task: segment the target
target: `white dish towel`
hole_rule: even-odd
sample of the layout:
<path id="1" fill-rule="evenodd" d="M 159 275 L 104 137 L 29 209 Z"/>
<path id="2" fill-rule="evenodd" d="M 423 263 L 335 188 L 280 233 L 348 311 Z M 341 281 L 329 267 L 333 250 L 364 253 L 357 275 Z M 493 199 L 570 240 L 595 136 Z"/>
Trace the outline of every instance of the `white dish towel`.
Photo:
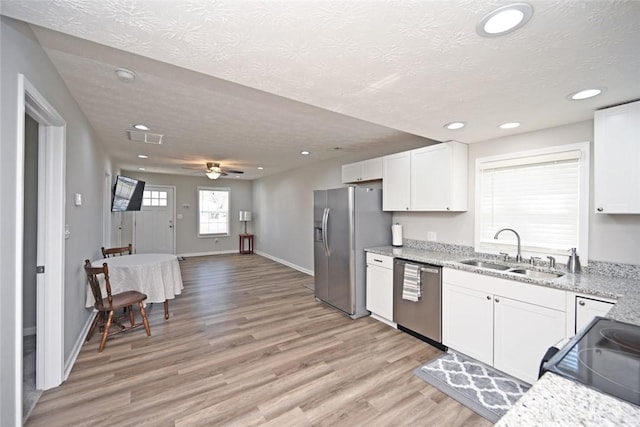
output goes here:
<path id="1" fill-rule="evenodd" d="M 421 268 L 417 265 L 406 263 L 404 267 L 404 275 L 403 286 L 402 299 L 417 302 L 421 297 L 420 269 Z"/>

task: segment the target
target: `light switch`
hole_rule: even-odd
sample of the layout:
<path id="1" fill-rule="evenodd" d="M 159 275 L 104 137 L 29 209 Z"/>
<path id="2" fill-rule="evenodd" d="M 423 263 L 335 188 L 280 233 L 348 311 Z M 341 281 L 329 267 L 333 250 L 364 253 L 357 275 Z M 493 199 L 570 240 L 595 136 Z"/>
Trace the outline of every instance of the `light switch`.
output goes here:
<path id="1" fill-rule="evenodd" d="M 68 239 L 70 236 L 70 232 L 69 225 L 67 224 L 65 224 L 65 239 Z"/>
<path id="2" fill-rule="evenodd" d="M 81 193 L 75 193 L 75 199 L 74 197 L 75 205 L 76 206 L 81 206 L 82 204 L 82 197 Z"/>

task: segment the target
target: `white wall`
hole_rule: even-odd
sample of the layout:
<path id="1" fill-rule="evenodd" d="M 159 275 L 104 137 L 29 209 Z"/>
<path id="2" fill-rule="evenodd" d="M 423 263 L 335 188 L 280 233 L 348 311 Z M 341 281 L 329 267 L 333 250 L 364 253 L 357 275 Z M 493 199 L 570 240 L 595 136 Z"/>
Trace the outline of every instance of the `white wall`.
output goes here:
<path id="1" fill-rule="evenodd" d="M 146 185 L 158 185 L 175 186 L 175 192 L 176 214 L 182 214 L 182 219 L 176 219 L 175 223 L 176 231 L 176 254 L 193 254 L 238 251 L 238 234 L 244 231 L 244 223 L 239 221 L 239 210 L 252 210 L 252 182 L 236 178 L 212 180 L 203 175 L 187 176 L 163 174 L 145 173 L 133 171 L 122 171 L 120 174 L 145 181 Z M 198 238 L 197 233 L 197 211 L 198 207 L 197 192 L 197 186 L 230 188 L 230 235 L 225 237 L 206 237 Z M 132 236 L 132 226 L 133 212 L 125 212 L 121 214 L 112 214 L 115 221 L 121 215 L 123 227 L 122 244 L 125 245 L 133 241 Z M 251 221 L 247 225 L 247 231 L 251 232 L 253 225 Z M 185 204 L 191 206 L 185 209 Z"/>
<path id="2" fill-rule="evenodd" d="M 86 279 L 82 267 L 84 258 L 97 258 L 102 241 L 102 210 L 103 174 L 108 163 L 93 134 L 91 127 L 28 26 L 2 15 L 0 27 L 0 109 L 1 113 L 0 186 L 0 237 L 0 341 L 0 426 L 21 425 L 22 414 L 15 402 L 20 402 L 22 397 L 14 386 L 14 373 L 19 372 L 21 357 L 21 336 L 16 336 L 16 323 L 22 327 L 22 284 L 16 272 L 17 256 L 15 249 L 22 238 L 21 219 L 16 216 L 15 204 L 22 202 L 23 196 L 16 193 L 16 185 L 20 180 L 17 174 L 17 157 L 19 153 L 17 103 L 20 95 L 17 91 L 18 74 L 22 73 L 67 122 L 66 135 L 66 198 L 65 221 L 70 226 L 71 236 L 65 241 L 64 314 L 64 356 L 67 360 L 91 312 L 84 308 Z M 72 205 L 74 192 L 83 194 L 83 205 L 79 207 Z"/>
<path id="3" fill-rule="evenodd" d="M 501 138 L 469 145 L 469 211 L 462 213 L 440 213 L 398 212 L 394 214 L 394 221 L 403 224 L 404 237 L 419 240 L 427 240 L 427 233 L 434 230 L 437 234 L 437 241 L 442 242 L 470 246 L 474 245 L 474 217 L 475 201 L 474 197 L 475 181 L 475 163 L 477 158 L 565 144 L 593 141 L 593 120 Z M 588 259 L 597 261 L 614 262 L 640 265 L 640 215 L 606 215 L 594 213 L 593 200 L 593 172 L 591 178 L 589 226 L 589 250 Z M 580 254 L 583 259 L 587 258 L 587 254 Z"/>

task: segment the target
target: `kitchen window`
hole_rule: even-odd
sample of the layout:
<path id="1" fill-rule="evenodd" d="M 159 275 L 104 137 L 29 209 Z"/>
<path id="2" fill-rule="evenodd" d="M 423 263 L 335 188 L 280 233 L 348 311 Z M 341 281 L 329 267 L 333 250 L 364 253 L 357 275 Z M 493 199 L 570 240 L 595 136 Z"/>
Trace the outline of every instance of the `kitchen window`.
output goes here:
<path id="1" fill-rule="evenodd" d="M 224 235 L 229 235 L 229 204 L 230 188 L 222 188 L 198 187 L 198 236 L 202 237 Z"/>
<path id="2" fill-rule="evenodd" d="M 512 257 L 516 252 L 516 239 L 514 233 L 502 232 L 497 240 L 492 237 L 502 228 L 512 228 L 520 234 L 523 256 L 567 255 L 574 246 L 586 261 L 588 254 L 589 143 L 579 143 L 531 151 L 476 159 L 476 191 L 475 248 L 477 252 L 491 253 L 508 252 Z"/>

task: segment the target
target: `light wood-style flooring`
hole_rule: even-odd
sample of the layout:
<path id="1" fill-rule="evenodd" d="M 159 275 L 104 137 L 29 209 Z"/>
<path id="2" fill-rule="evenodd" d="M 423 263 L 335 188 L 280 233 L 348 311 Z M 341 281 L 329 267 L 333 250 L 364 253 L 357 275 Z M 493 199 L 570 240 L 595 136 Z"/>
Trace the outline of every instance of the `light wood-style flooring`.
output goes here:
<path id="1" fill-rule="evenodd" d="M 148 309 L 152 337 L 147 337 L 143 328 L 109 338 L 103 353 L 97 351 L 99 338 L 96 334 L 83 348 L 67 381 L 57 388 L 44 393 L 27 422 L 27 426 L 255 426 L 490 426 L 490 423 L 413 375 L 413 368 L 441 354 L 436 348 L 368 317 L 352 320 L 330 307 L 316 301 L 311 290 L 304 286 L 313 281 L 312 277 L 255 254 L 247 255 L 233 254 L 190 258 L 180 263 L 185 287 L 182 294 L 170 302 L 171 318 L 165 322 L 162 304 L 153 304 Z"/>

